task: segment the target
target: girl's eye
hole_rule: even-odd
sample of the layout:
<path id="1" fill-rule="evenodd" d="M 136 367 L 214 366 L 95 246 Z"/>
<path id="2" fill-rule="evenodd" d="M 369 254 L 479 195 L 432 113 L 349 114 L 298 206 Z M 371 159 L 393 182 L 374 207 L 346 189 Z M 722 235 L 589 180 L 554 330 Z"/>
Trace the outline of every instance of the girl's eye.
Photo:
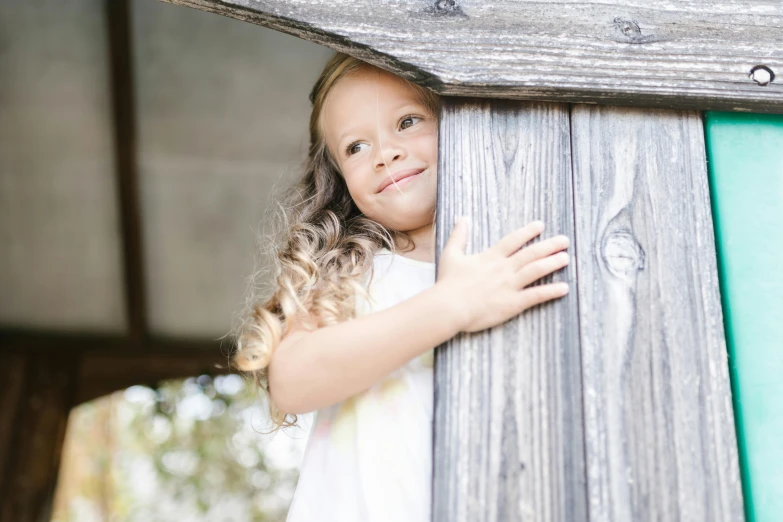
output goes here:
<path id="1" fill-rule="evenodd" d="M 423 119 L 421 117 L 409 115 L 403 118 L 400 122 L 400 130 L 404 130 L 414 125 Z"/>
<path id="2" fill-rule="evenodd" d="M 349 156 L 352 155 L 356 154 L 361 151 L 361 147 L 367 145 L 366 143 L 356 142 L 355 142 L 351 144 L 346 148 L 346 151 Z"/>

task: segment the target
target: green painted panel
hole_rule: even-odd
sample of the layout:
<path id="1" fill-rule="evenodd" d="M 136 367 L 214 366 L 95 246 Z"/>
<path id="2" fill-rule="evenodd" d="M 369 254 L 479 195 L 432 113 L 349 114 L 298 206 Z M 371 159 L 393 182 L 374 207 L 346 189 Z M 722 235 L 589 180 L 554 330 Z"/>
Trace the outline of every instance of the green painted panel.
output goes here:
<path id="1" fill-rule="evenodd" d="M 732 379 L 747 517 L 749 522 L 777 522 L 783 519 L 783 115 L 768 115 L 708 112 L 704 115 L 712 199 L 721 276 L 721 286 Z"/>

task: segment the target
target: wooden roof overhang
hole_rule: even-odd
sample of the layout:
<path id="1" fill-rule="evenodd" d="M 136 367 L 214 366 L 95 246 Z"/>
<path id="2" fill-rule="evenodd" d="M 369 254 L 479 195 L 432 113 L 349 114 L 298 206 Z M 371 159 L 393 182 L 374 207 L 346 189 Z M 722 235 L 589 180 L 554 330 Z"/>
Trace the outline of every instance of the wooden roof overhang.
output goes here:
<path id="1" fill-rule="evenodd" d="M 673 3 L 657 3 L 633 0 L 580 1 L 478 0 L 316 1 L 234 0 L 166 0 L 269 27 L 349 54 L 428 87 L 442 95 L 669 108 L 783 113 L 783 80 L 774 81 L 775 75 L 783 74 L 783 6 L 776 0 L 691 0 Z"/>
<path id="2" fill-rule="evenodd" d="M 574 263 L 553 279 L 569 281 L 574 291 L 560 301 L 542 306 L 489 332 L 453 338 L 436 356 L 433 520 L 743 520 L 744 515 L 719 292 L 702 120 L 703 109 L 783 114 L 783 4 L 777 1 L 701 0 L 656 4 L 639 0 L 571 1 L 398 0 L 389 2 L 296 0 L 169 0 L 272 28 L 342 51 L 444 94 L 440 123 L 437 243 L 440 252 L 458 214 L 473 217 L 470 251 L 486 248 L 512 229 L 536 218 L 573 238 Z"/>

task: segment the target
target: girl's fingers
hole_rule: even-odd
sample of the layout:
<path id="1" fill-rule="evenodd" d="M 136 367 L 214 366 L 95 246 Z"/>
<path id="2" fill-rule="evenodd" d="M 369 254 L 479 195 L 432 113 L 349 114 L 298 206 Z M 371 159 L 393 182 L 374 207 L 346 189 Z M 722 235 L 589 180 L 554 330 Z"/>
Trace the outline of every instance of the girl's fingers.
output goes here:
<path id="1" fill-rule="evenodd" d="M 523 227 L 506 235 L 492 248 L 504 256 L 508 257 L 519 249 L 525 244 L 540 234 L 544 229 L 544 224 L 540 221 L 534 221 Z"/>
<path id="2" fill-rule="evenodd" d="M 568 265 L 570 258 L 566 252 L 561 252 L 541 259 L 536 260 L 528 264 L 517 272 L 517 288 L 522 288 L 529 285 L 538 280 Z"/>
<path id="3" fill-rule="evenodd" d="M 466 217 L 460 217 L 457 221 L 447 242 L 444 248 L 444 252 L 453 250 L 464 254 L 467 246 L 469 226 L 469 219 Z"/>
<path id="4" fill-rule="evenodd" d="M 539 242 L 522 249 L 515 253 L 511 258 L 515 270 L 519 270 L 526 265 L 534 261 L 551 255 L 567 248 L 570 242 L 567 236 L 559 235 Z"/>
<path id="5" fill-rule="evenodd" d="M 569 288 L 567 283 L 559 282 L 527 288 L 519 293 L 519 300 L 518 304 L 520 313 L 534 306 L 563 296 L 568 293 Z"/>

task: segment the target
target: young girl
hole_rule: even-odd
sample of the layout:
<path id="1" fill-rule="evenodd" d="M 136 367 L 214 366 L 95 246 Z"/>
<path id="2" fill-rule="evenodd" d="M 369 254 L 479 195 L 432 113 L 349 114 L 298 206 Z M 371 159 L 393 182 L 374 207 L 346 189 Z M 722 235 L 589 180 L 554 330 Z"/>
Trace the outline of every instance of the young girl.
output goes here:
<path id="1" fill-rule="evenodd" d="M 278 427 L 294 424 L 296 414 L 317 411 L 288 518 L 288 522 L 421 522 L 430 521 L 433 387 L 433 349 L 460 332 L 475 332 L 500 324 L 537 304 L 563 296 L 569 291 L 566 283 L 528 286 L 568 264 L 568 239 L 561 235 L 521 248 L 543 231 L 543 223 L 535 222 L 513 232 L 481 254 L 466 255 L 468 224 L 462 219 L 452 232 L 435 271 L 434 224 L 437 187 L 437 98 L 431 92 L 350 57 L 338 54 L 326 65 L 311 94 L 310 147 L 306 172 L 291 203 L 287 237 L 277 252 L 278 274 L 276 290 L 270 299 L 255 304 L 243 332 L 238 337 L 237 366 L 253 373 L 268 395 L 271 415 Z"/>

